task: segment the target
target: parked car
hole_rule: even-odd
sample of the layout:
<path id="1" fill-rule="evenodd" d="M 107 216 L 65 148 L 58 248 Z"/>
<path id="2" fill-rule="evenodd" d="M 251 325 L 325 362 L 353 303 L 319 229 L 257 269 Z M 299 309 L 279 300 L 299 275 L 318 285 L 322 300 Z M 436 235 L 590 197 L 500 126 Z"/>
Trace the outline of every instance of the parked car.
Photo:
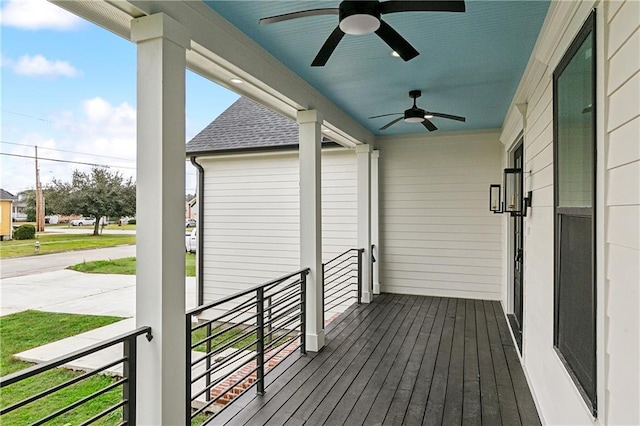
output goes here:
<path id="1" fill-rule="evenodd" d="M 91 217 L 81 217 L 83 218 L 73 220 L 69 223 L 73 226 L 94 225 L 95 225 L 96 221 L 96 219 Z"/>
<path id="2" fill-rule="evenodd" d="M 197 243 L 197 229 L 193 229 L 191 232 L 186 234 L 185 237 L 185 248 L 186 252 L 196 253 Z"/>
<path id="3" fill-rule="evenodd" d="M 185 220 L 185 227 L 196 227 L 197 222 L 196 221 L 195 219 L 189 218 Z"/>

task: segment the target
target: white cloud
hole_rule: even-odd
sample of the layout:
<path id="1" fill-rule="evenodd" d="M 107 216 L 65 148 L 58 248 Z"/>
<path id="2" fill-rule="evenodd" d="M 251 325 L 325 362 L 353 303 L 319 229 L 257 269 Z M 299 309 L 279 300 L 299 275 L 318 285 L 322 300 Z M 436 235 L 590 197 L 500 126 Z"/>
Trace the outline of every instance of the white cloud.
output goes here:
<path id="1" fill-rule="evenodd" d="M 57 60 L 49 60 L 41 55 L 32 56 L 26 55 L 21 57 L 16 61 L 6 58 L 3 59 L 3 66 L 7 66 L 12 69 L 16 74 L 33 77 L 53 77 L 62 76 L 72 78 L 80 75 L 80 72 L 67 61 Z"/>
<path id="2" fill-rule="evenodd" d="M 38 150 L 42 183 L 46 186 L 55 178 L 64 181 L 70 181 L 73 170 L 89 171 L 91 166 L 69 162 L 86 163 L 109 166 L 109 170 L 119 172 L 126 178 L 132 176 L 135 181 L 136 137 L 136 111 L 129 103 L 113 104 L 99 97 L 86 100 L 79 105 L 79 111 L 60 111 L 48 118 L 55 125 L 37 130 L 22 128 L 23 132 L 13 134 L 11 141 L 31 146 L 2 145 L 2 151 L 18 155 L 33 156 L 34 150 L 32 146 L 38 145 Z M 33 186 L 34 174 L 33 158 L 4 157 L 0 158 L 1 167 L 0 179 L 3 188 L 16 192 Z M 64 160 L 64 162 L 47 161 L 43 158 Z"/>
<path id="3" fill-rule="evenodd" d="M 69 12 L 45 0 L 8 0 L 0 12 L 0 23 L 4 26 L 8 26 L 30 30 L 50 29 L 55 30 L 69 30 L 74 29 L 82 25 L 83 20 Z"/>

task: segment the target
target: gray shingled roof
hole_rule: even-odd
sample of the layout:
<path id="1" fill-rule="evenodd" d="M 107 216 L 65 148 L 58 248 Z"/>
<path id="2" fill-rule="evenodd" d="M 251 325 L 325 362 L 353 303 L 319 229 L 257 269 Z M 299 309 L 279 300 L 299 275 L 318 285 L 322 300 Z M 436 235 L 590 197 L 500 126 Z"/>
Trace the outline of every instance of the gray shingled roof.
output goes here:
<path id="1" fill-rule="evenodd" d="M 0 200 L 12 200 L 14 201 L 18 199 L 18 197 L 5 190 L 0 188 Z"/>
<path id="2" fill-rule="evenodd" d="M 187 154 L 210 153 L 217 151 L 222 151 L 246 149 L 259 149 L 288 146 L 297 147 L 298 143 L 298 127 L 297 123 L 247 98 L 241 97 L 185 145 Z"/>

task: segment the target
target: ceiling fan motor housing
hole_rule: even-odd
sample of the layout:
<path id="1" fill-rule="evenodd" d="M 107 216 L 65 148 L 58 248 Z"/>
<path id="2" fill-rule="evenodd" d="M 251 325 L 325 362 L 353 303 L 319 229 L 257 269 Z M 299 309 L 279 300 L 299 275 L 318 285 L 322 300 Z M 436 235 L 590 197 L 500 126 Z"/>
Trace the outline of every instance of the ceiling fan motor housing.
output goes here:
<path id="1" fill-rule="evenodd" d="M 419 123 L 424 121 L 426 116 L 425 110 L 415 107 L 413 107 L 404 111 L 404 121 L 411 123 Z"/>
<path id="2" fill-rule="evenodd" d="M 378 1 L 343 1 L 339 7 L 339 14 L 340 28 L 344 33 L 352 35 L 363 35 L 375 32 L 380 26 L 380 14 L 378 10 Z"/>

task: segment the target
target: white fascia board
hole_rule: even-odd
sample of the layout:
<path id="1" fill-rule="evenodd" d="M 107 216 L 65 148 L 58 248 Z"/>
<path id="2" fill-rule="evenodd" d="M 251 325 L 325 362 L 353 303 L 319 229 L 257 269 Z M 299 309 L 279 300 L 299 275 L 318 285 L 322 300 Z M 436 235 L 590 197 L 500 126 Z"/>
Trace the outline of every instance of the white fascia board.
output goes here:
<path id="1" fill-rule="evenodd" d="M 191 50 L 187 50 L 187 68 L 235 92 L 259 102 L 289 118 L 295 119 L 298 110 L 319 110 L 324 116 L 323 130 L 331 130 L 326 136 L 348 148 L 363 143 L 373 143 L 375 136 L 318 91 L 272 56 L 260 46 L 201 1 L 100 0 L 79 0 L 75 1 L 49 0 L 54 3 L 125 38 L 130 39 L 131 18 L 158 13 L 164 13 L 191 30 Z M 230 83 L 230 77 L 241 78 L 245 83 L 237 85 Z"/>

